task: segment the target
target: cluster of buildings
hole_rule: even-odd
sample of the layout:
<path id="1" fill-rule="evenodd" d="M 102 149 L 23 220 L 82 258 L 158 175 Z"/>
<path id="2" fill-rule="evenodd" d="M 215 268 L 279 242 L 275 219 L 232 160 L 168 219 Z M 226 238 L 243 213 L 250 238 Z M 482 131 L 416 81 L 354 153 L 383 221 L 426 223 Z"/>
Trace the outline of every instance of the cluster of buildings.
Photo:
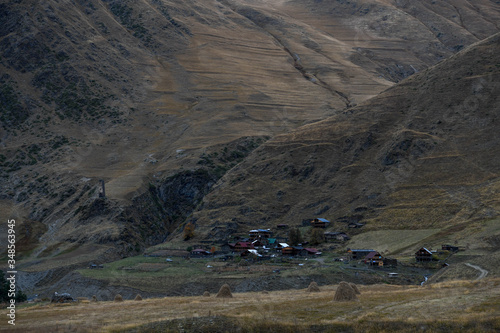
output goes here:
<path id="1" fill-rule="evenodd" d="M 299 246 L 292 246 L 287 243 L 288 239 L 281 237 L 273 237 L 273 234 L 270 229 L 254 229 L 249 231 L 249 237 L 230 243 L 223 244 L 220 248 L 219 254 L 236 254 L 245 257 L 269 257 L 278 255 L 289 256 L 316 256 L 322 254 L 319 250 L 315 248 Z M 201 249 L 195 249 L 190 252 L 192 256 L 200 257 L 213 254 L 212 252 Z"/>
<path id="2" fill-rule="evenodd" d="M 255 256 L 259 257 L 271 255 L 296 256 L 314 256 L 322 254 L 318 249 L 312 247 L 298 246 L 292 246 L 288 244 L 288 238 L 282 237 L 275 237 L 270 229 L 254 229 L 249 231 L 247 238 L 236 238 L 234 242 L 228 242 L 220 246 L 220 251 L 210 251 L 200 248 L 195 249 L 191 251 L 191 256 L 200 257 L 216 254 L 238 254 L 242 256 Z M 351 239 L 345 232 L 335 231 L 328 231 L 323 233 L 325 242 L 342 243 Z M 314 228 L 326 229 L 332 225 L 330 221 L 324 218 L 315 218 L 306 223 Z M 276 226 L 277 231 L 289 229 L 289 225 L 285 224 L 280 224 Z M 350 223 L 349 228 L 360 228 L 362 224 Z"/>
<path id="3" fill-rule="evenodd" d="M 436 260 L 437 256 L 438 256 L 446 251 L 447 252 L 453 252 L 451 253 L 457 252 L 460 250 L 458 246 L 454 246 L 446 244 L 442 246 L 440 251 L 436 250 L 430 250 L 424 247 L 420 248 L 415 254 L 415 258 L 417 262 L 427 262 L 431 261 Z"/>
<path id="4" fill-rule="evenodd" d="M 381 267 L 386 266 L 390 266 L 394 267 L 397 266 L 397 260 L 383 257 L 378 251 L 371 249 L 347 249 L 349 259 L 354 260 L 361 261 L 368 265 Z M 428 262 L 437 260 L 438 256 L 442 254 L 453 253 L 459 251 L 459 247 L 450 245 L 442 245 L 441 250 L 430 250 L 425 247 L 420 248 L 419 250 L 415 252 L 415 260 L 418 262 Z"/>
<path id="5" fill-rule="evenodd" d="M 200 257 L 217 254 L 226 255 L 239 255 L 243 257 L 266 258 L 274 257 L 278 255 L 285 256 L 300 256 L 304 257 L 321 255 L 321 251 L 312 247 L 307 247 L 300 245 L 296 246 L 292 246 L 287 243 L 289 239 L 282 237 L 273 237 L 273 232 L 269 229 L 254 229 L 249 231 L 248 238 L 237 238 L 235 242 L 223 244 L 218 252 L 213 248 L 209 251 L 199 248 L 191 251 L 191 256 Z M 349 260 L 361 261 L 368 265 L 373 266 L 382 267 L 386 266 L 393 267 L 397 266 L 397 259 L 386 258 L 379 252 L 373 249 L 347 249 Z M 415 254 L 415 258 L 417 262 L 422 262 L 435 260 L 437 251 L 432 251 L 422 246 Z M 324 232 L 324 237 L 326 242 L 345 242 L 351 238 L 344 232 Z M 326 228 L 330 226 L 330 221 L 323 218 L 310 219 L 310 225 L 314 228 Z M 441 251 L 447 251 L 454 252 L 458 251 L 458 247 L 449 245 L 442 245 Z M 276 229 L 288 229 L 288 225 L 284 224 L 279 224 Z M 356 224 L 351 227 L 361 227 Z"/>

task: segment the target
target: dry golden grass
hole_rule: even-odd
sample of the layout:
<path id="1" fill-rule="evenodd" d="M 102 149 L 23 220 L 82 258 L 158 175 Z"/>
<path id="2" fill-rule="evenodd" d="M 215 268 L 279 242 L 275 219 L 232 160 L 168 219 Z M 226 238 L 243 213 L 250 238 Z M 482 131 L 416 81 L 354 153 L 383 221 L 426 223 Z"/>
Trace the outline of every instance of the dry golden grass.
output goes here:
<path id="1" fill-rule="evenodd" d="M 176 297 L 145 299 L 141 302 L 129 301 L 119 302 L 103 302 L 68 305 L 58 305 L 44 304 L 18 309 L 14 332 L 55 332 L 78 331 L 100 332 L 128 330 L 145 324 L 154 327 L 160 323 L 176 319 L 196 320 L 205 317 L 226 317 L 242 326 L 250 323 L 273 327 L 297 326 L 297 331 L 305 331 L 312 325 L 320 325 L 332 328 L 338 326 L 348 327 L 353 331 L 361 331 L 371 327 L 384 327 L 390 331 L 397 330 L 398 325 L 429 325 L 434 328 L 437 323 L 451 327 L 460 326 L 477 328 L 477 325 L 492 325 L 492 329 L 500 329 L 500 279 L 487 279 L 480 281 L 456 281 L 431 285 L 427 287 L 382 285 L 360 286 L 361 294 L 357 296 L 359 301 L 338 303 L 333 301 L 336 285 L 323 286 L 320 292 L 310 293 L 305 290 L 276 291 L 263 294 L 258 292 L 233 294 L 233 298 L 227 299 L 200 296 L 192 297 Z M 1 328 L 7 328 L 3 322 Z"/>

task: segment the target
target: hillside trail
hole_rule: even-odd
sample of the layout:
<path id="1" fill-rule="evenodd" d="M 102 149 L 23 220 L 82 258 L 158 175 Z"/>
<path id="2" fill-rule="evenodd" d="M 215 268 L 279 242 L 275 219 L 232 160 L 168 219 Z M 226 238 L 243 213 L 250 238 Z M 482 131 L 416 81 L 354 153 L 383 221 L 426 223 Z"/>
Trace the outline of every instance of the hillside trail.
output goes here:
<path id="1" fill-rule="evenodd" d="M 487 276 L 488 273 L 490 273 L 486 270 L 476 265 L 473 265 L 469 263 L 464 264 L 470 267 L 479 271 L 480 273 L 480 274 L 476 279 L 476 280 L 480 280 Z"/>

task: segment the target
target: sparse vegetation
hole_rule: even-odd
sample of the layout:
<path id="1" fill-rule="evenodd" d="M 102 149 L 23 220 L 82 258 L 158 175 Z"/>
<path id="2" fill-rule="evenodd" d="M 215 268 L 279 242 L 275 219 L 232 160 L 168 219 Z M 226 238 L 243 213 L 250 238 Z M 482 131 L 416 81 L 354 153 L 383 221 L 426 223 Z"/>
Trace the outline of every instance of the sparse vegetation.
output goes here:
<path id="1" fill-rule="evenodd" d="M 289 230 L 288 237 L 290 243 L 289 245 L 295 246 L 302 243 L 304 241 L 303 238 L 302 234 L 299 228 L 292 228 Z"/>
<path id="2" fill-rule="evenodd" d="M 194 237 L 195 233 L 195 226 L 193 223 L 189 222 L 184 226 L 183 236 L 184 240 L 188 240 Z"/>
<path id="3" fill-rule="evenodd" d="M 22 103 L 20 99 L 20 94 L 16 90 L 11 82 L 5 82 L 0 76 L 0 121 L 5 129 L 18 128 L 22 124 L 28 119 L 30 115 L 28 111 Z"/>
<path id="4" fill-rule="evenodd" d="M 310 239 L 310 244 L 314 245 L 318 245 L 324 242 L 325 239 L 324 232 L 322 229 L 318 228 L 313 228 L 311 232 Z"/>
<path id="5" fill-rule="evenodd" d="M 26 294 L 21 290 L 19 288 L 15 288 L 15 294 L 13 298 L 9 295 L 11 292 L 11 284 L 4 274 L 4 272 L 0 270 L 0 303 L 9 303 L 11 299 L 15 299 L 14 300 L 19 303 L 24 302 L 28 299 L 27 298 Z"/>

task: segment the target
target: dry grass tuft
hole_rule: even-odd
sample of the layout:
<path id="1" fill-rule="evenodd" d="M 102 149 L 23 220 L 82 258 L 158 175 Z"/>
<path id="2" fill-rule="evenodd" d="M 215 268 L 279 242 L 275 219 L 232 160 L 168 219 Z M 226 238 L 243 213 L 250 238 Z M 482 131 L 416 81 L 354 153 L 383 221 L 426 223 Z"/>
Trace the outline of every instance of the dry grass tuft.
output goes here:
<path id="1" fill-rule="evenodd" d="M 218 298 L 231 298 L 233 297 L 231 291 L 230 287 L 228 284 L 224 284 L 220 289 L 216 296 Z"/>
<path id="2" fill-rule="evenodd" d="M 123 295 L 117 294 L 114 299 L 115 302 L 123 302 L 123 297 L 121 296 Z"/>
<path id="3" fill-rule="evenodd" d="M 203 297 L 210 297 L 210 295 L 211 297 L 210 292 L 206 291 L 203 293 Z"/>
<path id="4" fill-rule="evenodd" d="M 356 295 L 362 294 L 361 293 L 359 290 L 359 289 L 356 284 L 352 283 L 349 283 L 349 284 L 354 291 Z"/>
<path id="5" fill-rule="evenodd" d="M 354 290 L 350 285 L 348 282 L 342 281 L 337 288 L 336 292 L 334 296 L 334 301 L 352 301 L 357 300 L 356 292 Z"/>
<path id="6" fill-rule="evenodd" d="M 320 289 L 318 285 L 314 280 L 313 282 L 311 282 L 307 289 L 307 292 L 320 292 Z"/>
<path id="7" fill-rule="evenodd" d="M 137 301 L 142 301 L 143 299 L 141 295 L 139 294 L 137 294 L 134 300 Z"/>

